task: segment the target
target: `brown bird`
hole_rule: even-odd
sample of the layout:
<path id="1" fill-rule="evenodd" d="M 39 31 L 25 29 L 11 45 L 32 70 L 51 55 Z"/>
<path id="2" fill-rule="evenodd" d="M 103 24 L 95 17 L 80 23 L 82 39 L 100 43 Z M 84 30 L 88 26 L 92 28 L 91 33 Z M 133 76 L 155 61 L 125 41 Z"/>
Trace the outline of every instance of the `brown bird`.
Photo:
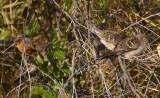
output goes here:
<path id="1" fill-rule="evenodd" d="M 22 35 L 18 35 L 14 42 L 14 43 L 20 52 L 23 52 L 23 49 L 25 49 L 26 54 L 27 54 L 33 57 L 34 59 L 35 57 L 35 55 L 37 51 L 34 49 L 33 45 L 31 40 L 27 38 L 23 38 L 25 37 Z M 26 47 L 24 47 L 24 46 L 25 46 Z"/>
<path id="2" fill-rule="evenodd" d="M 124 56 L 124 57 L 129 59 L 134 57 L 135 56 L 140 55 L 146 47 L 149 42 L 149 37 L 147 35 L 143 34 L 137 34 L 139 35 L 132 36 L 125 39 L 118 43 L 118 45 L 116 47 L 109 55 L 120 55 Z"/>
<path id="3" fill-rule="evenodd" d="M 124 33 L 117 31 L 106 29 L 107 30 L 102 30 L 97 27 L 93 24 L 89 23 L 90 24 L 90 28 L 91 32 L 92 32 L 100 38 L 100 42 L 103 43 L 108 50 L 114 50 L 118 43 L 125 38 L 125 37 Z"/>

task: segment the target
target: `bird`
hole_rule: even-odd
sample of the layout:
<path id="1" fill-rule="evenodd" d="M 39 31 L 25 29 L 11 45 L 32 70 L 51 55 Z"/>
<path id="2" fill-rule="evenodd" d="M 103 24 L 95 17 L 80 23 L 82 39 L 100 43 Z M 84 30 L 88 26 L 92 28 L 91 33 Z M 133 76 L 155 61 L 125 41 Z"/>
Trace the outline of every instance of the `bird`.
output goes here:
<path id="1" fill-rule="evenodd" d="M 17 35 L 17 37 L 14 41 L 14 45 L 17 47 L 20 52 L 23 52 L 24 48 L 27 55 L 29 55 L 34 58 L 34 59 L 37 65 L 38 63 L 38 61 L 36 57 L 37 55 L 37 51 L 34 47 L 32 41 L 26 37 L 25 38 L 23 34 L 19 34 L 21 35 Z M 28 68 L 28 69 L 30 73 L 30 74 L 35 72 L 36 70 L 37 72 L 37 68 L 36 65 L 30 65 Z M 21 78 L 24 78 L 28 73 L 27 69 L 23 74 L 22 72 Z M 19 78 L 15 79 L 15 83 L 17 83 L 18 80 L 19 82 L 20 77 L 17 77 Z"/>
<path id="2" fill-rule="evenodd" d="M 123 32 L 111 30 L 110 29 L 102 30 L 97 27 L 96 26 L 96 25 L 89 22 L 90 26 L 90 28 L 91 32 L 98 36 L 100 40 L 100 41 L 107 49 L 112 51 L 113 50 L 114 50 L 118 43 L 122 40 L 126 38 L 125 34 Z"/>
<path id="3" fill-rule="evenodd" d="M 25 35 L 21 34 L 19 35 L 18 35 L 14 42 L 14 43 L 20 52 L 23 52 L 24 48 L 25 50 L 26 54 L 31 56 L 31 57 L 35 58 L 37 52 L 34 48 L 31 40 L 23 36 Z M 24 46 L 25 46 L 26 47 L 24 47 Z"/>
<path id="4" fill-rule="evenodd" d="M 25 78 L 29 73 L 31 75 L 35 73 L 36 71 L 37 73 L 38 68 L 36 66 L 31 64 L 31 65 L 28 66 L 28 71 L 26 68 L 25 70 L 21 75 L 14 80 L 15 83 L 18 83 L 19 80 Z"/>
<path id="5" fill-rule="evenodd" d="M 114 50 L 110 52 L 111 53 L 107 55 L 109 56 L 114 55 L 120 55 L 128 59 L 134 58 L 134 57 L 139 55 L 144 51 L 147 46 L 147 45 L 149 42 L 149 37 L 145 34 L 137 34 L 137 35 L 129 37 L 126 38 L 118 43 Z"/>

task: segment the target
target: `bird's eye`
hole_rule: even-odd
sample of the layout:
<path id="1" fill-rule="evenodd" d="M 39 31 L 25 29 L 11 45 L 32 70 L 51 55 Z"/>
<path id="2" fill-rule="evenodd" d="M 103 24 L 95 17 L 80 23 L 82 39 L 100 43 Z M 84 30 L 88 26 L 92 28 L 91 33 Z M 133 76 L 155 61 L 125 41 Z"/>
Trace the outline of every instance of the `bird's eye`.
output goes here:
<path id="1" fill-rule="evenodd" d="M 147 41 L 146 38 L 143 38 L 143 41 Z"/>

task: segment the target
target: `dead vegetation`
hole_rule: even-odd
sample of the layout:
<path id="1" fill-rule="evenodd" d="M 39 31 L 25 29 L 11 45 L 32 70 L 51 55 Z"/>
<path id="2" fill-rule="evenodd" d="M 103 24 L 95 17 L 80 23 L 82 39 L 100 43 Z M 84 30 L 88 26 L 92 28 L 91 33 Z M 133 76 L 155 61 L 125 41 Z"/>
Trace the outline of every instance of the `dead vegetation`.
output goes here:
<path id="1" fill-rule="evenodd" d="M 95 0 L 19 0 L 7 0 L 5 1 L 1 1 L 0 14 L 0 81 L 1 79 L 0 88 L 0 97 L 53 97 L 53 98 L 62 97 L 66 98 L 71 97 L 123 97 L 156 97 L 160 96 L 160 92 L 159 88 L 160 84 L 160 69 L 159 54 L 160 26 L 160 0 L 102 0 L 99 1 Z M 143 54 L 133 59 L 126 59 L 120 56 L 113 58 L 104 58 L 98 57 L 111 52 L 101 46 L 102 50 L 99 50 L 95 43 L 94 37 L 85 23 L 88 19 L 94 22 L 102 29 L 108 28 L 114 30 L 126 32 L 126 36 L 131 36 L 140 33 L 146 33 L 150 38 L 150 42 Z M 34 59 L 21 53 L 14 46 L 3 52 L 6 48 L 12 44 L 17 35 L 22 33 L 27 37 L 31 39 L 36 49 L 42 56 L 37 56 L 38 62 L 36 64 Z M 36 71 L 30 73 L 29 69 L 32 65 L 36 67 Z M 22 77 L 22 76 L 25 71 L 27 73 Z M 15 82 L 16 78 L 19 80 Z M 5 39 L 6 45 L 4 42 Z"/>

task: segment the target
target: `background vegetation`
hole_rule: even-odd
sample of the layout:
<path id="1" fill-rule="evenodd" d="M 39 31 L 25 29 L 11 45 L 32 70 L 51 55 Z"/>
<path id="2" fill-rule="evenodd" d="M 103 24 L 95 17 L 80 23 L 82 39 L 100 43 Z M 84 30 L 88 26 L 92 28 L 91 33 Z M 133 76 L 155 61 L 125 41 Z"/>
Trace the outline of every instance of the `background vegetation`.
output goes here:
<path id="1" fill-rule="evenodd" d="M 160 96 L 160 69 L 159 71 L 160 66 L 158 50 L 158 46 L 160 38 L 160 0 L 0 0 L 0 59 L 0 97 L 8 97 L 12 98 L 17 97 L 28 97 L 37 98 L 41 97 L 45 98 L 70 97 L 134 97 L 156 97 Z M 94 43 L 94 37 L 89 33 L 88 27 L 85 23 L 87 19 L 88 19 L 96 23 L 102 29 L 108 28 L 119 31 L 124 31 L 128 37 L 138 33 L 144 33 L 150 36 L 150 44 L 144 52 L 142 56 L 140 56 L 133 60 L 128 60 L 118 57 L 113 61 L 109 59 L 98 59 Z M 5 52 L 2 52 L 14 41 L 18 34 L 22 34 L 31 39 L 36 49 L 43 57 L 37 56 L 38 64 L 35 64 L 35 60 L 32 58 L 24 55 L 14 46 L 9 49 Z M 29 73 L 27 69 L 33 66 L 37 69 L 30 73 L 23 78 L 21 76 L 25 72 Z M 5 40 L 7 41 L 5 45 L 1 43 Z M 105 53 L 109 53 L 108 49 Z"/>

